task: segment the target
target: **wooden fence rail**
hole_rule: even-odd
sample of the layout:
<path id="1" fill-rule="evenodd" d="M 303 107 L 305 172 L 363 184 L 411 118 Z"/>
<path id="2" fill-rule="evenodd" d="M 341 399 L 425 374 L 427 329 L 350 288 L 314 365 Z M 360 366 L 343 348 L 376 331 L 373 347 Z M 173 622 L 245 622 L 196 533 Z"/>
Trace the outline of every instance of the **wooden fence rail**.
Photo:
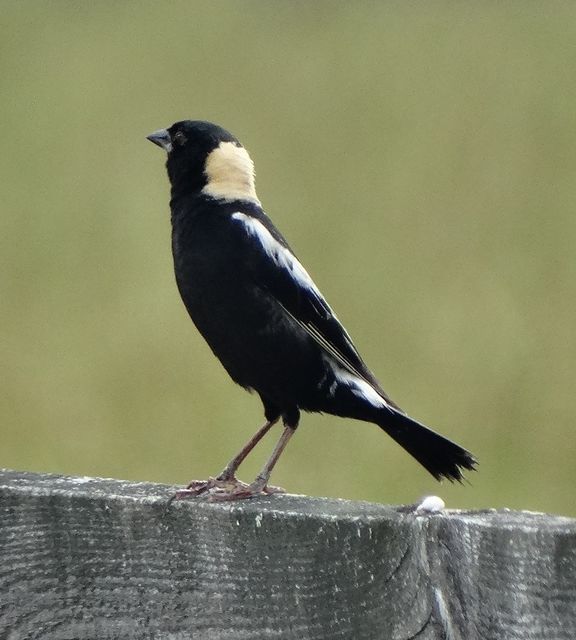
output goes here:
<path id="1" fill-rule="evenodd" d="M 210 503 L 200 498 L 176 503 L 166 510 L 165 501 L 174 489 L 164 485 L 0 471 L 0 640 L 98 640 L 117 639 L 184 640 L 333 639 L 372 640 L 576 639 L 576 519 L 521 512 L 444 512 L 432 515 L 416 515 L 383 505 L 284 495 L 233 503 Z"/>

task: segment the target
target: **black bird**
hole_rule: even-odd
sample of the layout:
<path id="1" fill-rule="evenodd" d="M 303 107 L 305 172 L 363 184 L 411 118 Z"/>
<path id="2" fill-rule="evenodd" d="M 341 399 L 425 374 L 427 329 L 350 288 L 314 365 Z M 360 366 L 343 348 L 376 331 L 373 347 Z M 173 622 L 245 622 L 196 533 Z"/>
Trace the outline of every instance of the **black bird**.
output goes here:
<path id="1" fill-rule="evenodd" d="M 209 491 L 213 499 L 238 499 L 275 491 L 267 485 L 272 469 L 299 424 L 300 411 L 319 412 L 376 423 L 437 479 L 463 480 L 462 469 L 474 470 L 476 461 L 468 451 L 410 418 L 389 398 L 358 353 L 350 337 L 302 265 L 264 211 L 256 195 L 253 162 L 241 143 L 225 129 L 206 121 L 181 121 L 146 137 L 167 152 L 167 170 L 171 185 L 172 245 L 176 279 L 181 297 L 194 323 L 233 380 L 246 389 L 256 391 L 263 403 L 266 422 L 217 478 L 193 482 L 174 497 L 202 494 Z M 281 417 L 285 428 L 271 456 L 254 481 L 248 485 L 236 479 L 236 469 L 267 432 Z"/>

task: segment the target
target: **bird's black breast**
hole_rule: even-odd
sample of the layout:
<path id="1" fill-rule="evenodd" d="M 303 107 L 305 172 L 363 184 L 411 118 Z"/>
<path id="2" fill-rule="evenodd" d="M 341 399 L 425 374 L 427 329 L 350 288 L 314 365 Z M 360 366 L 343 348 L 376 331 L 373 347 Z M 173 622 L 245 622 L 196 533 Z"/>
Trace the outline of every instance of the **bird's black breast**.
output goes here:
<path id="1" fill-rule="evenodd" d="M 172 243 L 176 280 L 184 303 L 193 320 L 206 338 L 222 324 L 226 326 L 229 334 L 234 314 L 238 314 L 238 304 L 242 297 L 239 289 L 243 289 L 245 295 L 249 284 L 246 279 L 247 269 L 244 263 L 249 256 L 242 256 L 233 240 L 231 212 L 226 206 L 205 206 L 201 202 L 173 215 Z"/>
<path id="2" fill-rule="evenodd" d="M 306 404 L 306 396 L 324 374 L 321 354 L 308 335 L 286 312 L 280 303 L 255 277 L 261 256 L 251 251 L 239 241 L 238 226 L 231 216 L 241 211 L 253 216 L 259 214 L 250 203 L 197 202 L 180 209 L 173 207 L 173 230 L 172 241 L 176 279 L 182 299 L 194 323 L 232 378 L 242 386 L 254 389 L 280 406 Z"/>

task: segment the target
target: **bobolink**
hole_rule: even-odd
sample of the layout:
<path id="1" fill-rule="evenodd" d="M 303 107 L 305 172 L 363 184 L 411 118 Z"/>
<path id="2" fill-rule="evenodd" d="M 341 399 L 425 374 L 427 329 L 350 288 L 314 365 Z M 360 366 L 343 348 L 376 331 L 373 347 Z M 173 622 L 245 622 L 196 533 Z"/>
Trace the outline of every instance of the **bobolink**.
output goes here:
<path id="1" fill-rule="evenodd" d="M 246 389 L 256 391 L 263 403 L 266 422 L 217 478 L 191 482 L 176 498 L 210 492 L 212 499 L 239 499 L 275 491 L 268 484 L 270 473 L 298 425 L 301 411 L 319 412 L 376 423 L 438 479 L 462 480 L 462 469 L 474 469 L 476 461 L 469 452 L 409 417 L 388 397 L 355 348 L 349 336 L 301 263 L 264 211 L 256 195 L 252 160 L 240 142 L 224 128 L 205 121 L 182 121 L 148 135 L 148 139 L 167 151 L 167 170 L 171 185 L 172 245 L 176 279 L 181 297 L 194 323 L 233 380 Z M 265 434 L 281 417 L 285 428 L 271 456 L 256 479 L 248 485 L 236 479 L 236 469 Z"/>

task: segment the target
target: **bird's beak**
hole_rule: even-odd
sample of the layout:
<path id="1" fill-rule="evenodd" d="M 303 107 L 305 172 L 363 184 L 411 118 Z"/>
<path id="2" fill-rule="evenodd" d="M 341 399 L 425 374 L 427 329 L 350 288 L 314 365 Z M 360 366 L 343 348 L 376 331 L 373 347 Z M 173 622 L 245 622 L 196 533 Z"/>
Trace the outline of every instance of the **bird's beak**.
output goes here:
<path id="1" fill-rule="evenodd" d="M 161 147 L 168 153 L 172 150 L 172 143 L 171 138 L 169 132 L 165 129 L 160 129 L 152 133 L 147 136 L 148 140 Z"/>

